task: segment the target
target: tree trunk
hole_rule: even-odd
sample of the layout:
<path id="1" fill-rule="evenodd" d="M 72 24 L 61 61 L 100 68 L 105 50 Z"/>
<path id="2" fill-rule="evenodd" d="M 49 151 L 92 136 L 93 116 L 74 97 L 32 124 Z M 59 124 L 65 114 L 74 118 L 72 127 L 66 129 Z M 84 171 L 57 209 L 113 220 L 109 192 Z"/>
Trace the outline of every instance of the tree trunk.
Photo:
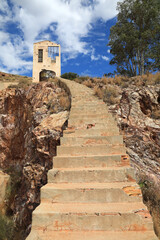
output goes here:
<path id="1" fill-rule="evenodd" d="M 142 51 L 141 56 L 141 75 L 143 75 L 145 71 L 144 70 L 144 51 Z"/>

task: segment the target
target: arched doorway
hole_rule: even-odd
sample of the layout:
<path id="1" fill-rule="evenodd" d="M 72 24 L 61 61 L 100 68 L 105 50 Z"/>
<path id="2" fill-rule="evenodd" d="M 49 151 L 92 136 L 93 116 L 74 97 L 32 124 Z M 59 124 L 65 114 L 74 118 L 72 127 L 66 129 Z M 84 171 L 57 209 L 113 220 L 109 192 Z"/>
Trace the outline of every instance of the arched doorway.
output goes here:
<path id="1" fill-rule="evenodd" d="M 55 79 L 53 78 L 57 75 L 56 74 L 55 72 L 50 70 L 45 70 L 45 69 L 41 71 L 39 75 L 39 80 L 42 81 L 49 81 L 51 79 Z"/>

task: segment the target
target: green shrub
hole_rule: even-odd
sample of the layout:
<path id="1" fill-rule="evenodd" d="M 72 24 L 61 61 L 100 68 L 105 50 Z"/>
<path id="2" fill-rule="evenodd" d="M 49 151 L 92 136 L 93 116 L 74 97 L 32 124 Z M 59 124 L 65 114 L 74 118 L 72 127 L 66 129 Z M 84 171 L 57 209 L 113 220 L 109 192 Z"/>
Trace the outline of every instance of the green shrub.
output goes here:
<path id="1" fill-rule="evenodd" d="M 9 89 L 14 88 L 18 88 L 18 85 L 16 84 L 10 84 L 7 88 Z"/>
<path id="2" fill-rule="evenodd" d="M 13 214 L 11 207 L 11 206 L 14 201 L 15 197 L 18 193 L 19 190 L 21 186 L 22 180 L 22 171 L 21 169 L 17 169 L 11 166 L 12 167 L 9 167 L 6 171 L 6 173 L 10 175 L 10 179 L 6 189 L 6 215 L 8 216 L 12 216 Z"/>
<path id="3" fill-rule="evenodd" d="M 79 76 L 78 78 L 78 82 L 81 83 L 87 80 L 89 80 L 89 76 Z"/>
<path id="4" fill-rule="evenodd" d="M 13 235 L 14 231 L 14 223 L 12 219 L 10 219 L 2 214 L 1 212 L 0 215 L 0 240 L 13 240 L 14 234 Z"/>
<path id="5" fill-rule="evenodd" d="M 78 74 L 71 72 L 67 73 L 65 73 L 61 75 L 61 77 L 66 79 L 73 80 L 79 77 Z"/>

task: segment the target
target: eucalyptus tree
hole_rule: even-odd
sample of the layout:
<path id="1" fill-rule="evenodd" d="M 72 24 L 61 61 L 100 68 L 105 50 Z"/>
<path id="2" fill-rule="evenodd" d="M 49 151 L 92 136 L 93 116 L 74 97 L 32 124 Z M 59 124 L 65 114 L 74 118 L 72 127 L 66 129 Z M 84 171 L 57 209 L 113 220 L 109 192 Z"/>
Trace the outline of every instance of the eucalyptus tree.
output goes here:
<path id="1" fill-rule="evenodd" d="M 111 59 L 110 64 L 116 64 L 117 68 L 117 72 L 121 74 L 130 75 L 128 76 L 142 75 L 152 67 L 154 70 L 158 68 L 158 55 L 157 48 L 159 51 L 160 41 L 159 35 L 160 29 L 160 23 L 159 19 L 160 13 L 160 7 L 159 0 L 125 0 L 122 2 L 118 2 L 117 7 L 118 12 L 116 24 L 110 29 L 109 45 L 111 49 L 110 51 L 113 56 L 112 61 Z"/>

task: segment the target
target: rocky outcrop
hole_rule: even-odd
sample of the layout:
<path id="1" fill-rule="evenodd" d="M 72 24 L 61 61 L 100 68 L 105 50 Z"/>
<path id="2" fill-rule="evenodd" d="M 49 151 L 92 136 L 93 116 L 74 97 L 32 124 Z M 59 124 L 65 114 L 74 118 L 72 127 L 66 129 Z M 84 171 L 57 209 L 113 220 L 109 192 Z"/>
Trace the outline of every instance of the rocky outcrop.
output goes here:
<path id="1" fill-rule="evenodd" d="M 159 212 L 160 206 L 159 207 L 160 197 L 159 191 L 160 181 L 160 121 L 159 117 L 160 105 L 160 91 L 159 85 L 144 87 L 146 86 L 137 87 L 133 85 L 129 85 L 131 86 L 123 90 L 120 99 L 120 103 L 115 105 L 110 106 L 110 111 L 116 113 L 118 124 L 125 138 L 125 142 L 132 164 L 135 168 L 137 172 L 137 180 L 140 184 L 143 194 L 143 199 L 145 203 L 148 207 L 153 217 L 155 230 L 158 236 L 160 237 L 160 216 Z"/>
<path id="2" fill-rule="evenodd" d="M 68 111 L 70 107 L 70 98 L 65 90 L 60 87 L 57 83 L 49 83 L 41 83 L 33 85 L 25 89 L 6 89 L 1 92 L 0 103 L 0 151 L 1 153 L 0 168 L 11 176 L 10 185 L 7 191 L 6 214 L 13 216 L 16 224 L 16 230 L 15 239 L 25 239 L 30 230 L 31 218 L 31 214 L 40 201 L 40 189 L 47 181 L 47 171 L 52 168 L 53 156 L 56 156 L 56 147 L 59 143 L 63 128 L 66 126 L 68 117 Z"/>

